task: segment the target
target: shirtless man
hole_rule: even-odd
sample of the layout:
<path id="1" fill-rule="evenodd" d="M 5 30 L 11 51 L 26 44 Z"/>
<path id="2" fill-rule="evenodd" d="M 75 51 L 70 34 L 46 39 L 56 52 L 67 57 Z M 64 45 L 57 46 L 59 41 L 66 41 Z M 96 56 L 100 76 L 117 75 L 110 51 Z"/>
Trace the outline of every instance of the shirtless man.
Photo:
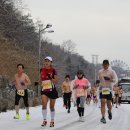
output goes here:
<path id="1" fill-rule="evenodd" d="M 91 101 L 91 88 L 90 86 L 87 90 L 87 91 L 86 104 L 88 104 L 89 105 Z"/>
<path id="2" fill-rule="evenodd" d="M 15 81 L 16 92 L 15 93 L 15 104 L 16 116 L 15 114 L 14 119 L 19 119 L 19 102 L 20 98 L 23 98 L 26 109 L 26 119 L 29 120 L 30 118 L 29 110 L 28 97 L 28 93 L 27 88 L 29 84 L 30 86 L 31 82 L 29 78 L 24 72 L 24 65 L 22 64 L 18 64 L 17 67 L 17 72 L 14 77 Z"/>
<path id="3" fill-rule="evenodd" d="M 93 99 L 93 103 L 96 104 L 97 104 L 97 88 L 95 84 L 91 89 Z"/>
<path id="4" fill-rule="evenodd" d="M 114 85 L 113 89 L 115 93 L 115 98 L 116 108 L 118 108 L 117 105 L 118 107 L 119 94 L 119 88 L 117 84 L 115 85 Z"/>
<path id="5" fill-rule="evenodd" d="M 119 88 L 119 92 L 118 90 L 119 97 L 119 101 L 118 99 L 119 107 L 121 103 L 121 99 L 123 92 L 123 90 L 121 86 L 119 85 L 118 84 Z"/>
<path id="6" fill-rule="evenodd" d="M 71 101 L 71 93 L 72 95 L 71 89 L 70 76 L 68 75 L 65 76 L 65 81 L 63 82 L 61 87 L 63 95 L 64 105 L 66 108 L 67 109 L 69 110 L 66 112 L 70 113 L 71 103 L 70 99 Z"/>

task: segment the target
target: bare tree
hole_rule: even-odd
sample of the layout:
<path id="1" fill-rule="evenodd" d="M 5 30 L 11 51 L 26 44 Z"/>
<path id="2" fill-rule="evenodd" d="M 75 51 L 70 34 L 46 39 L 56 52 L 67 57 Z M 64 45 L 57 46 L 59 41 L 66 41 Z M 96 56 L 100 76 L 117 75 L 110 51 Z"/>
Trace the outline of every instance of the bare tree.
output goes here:
<path id="1" fill-rule="evenodd" d="M 63 41 L 63 44 L 60 46 L 68 53 L 73 54 L 74 53 L 76 48 L 76 44 L 72 41 L 70 40 L 66 40 L 68 41 Z"/>

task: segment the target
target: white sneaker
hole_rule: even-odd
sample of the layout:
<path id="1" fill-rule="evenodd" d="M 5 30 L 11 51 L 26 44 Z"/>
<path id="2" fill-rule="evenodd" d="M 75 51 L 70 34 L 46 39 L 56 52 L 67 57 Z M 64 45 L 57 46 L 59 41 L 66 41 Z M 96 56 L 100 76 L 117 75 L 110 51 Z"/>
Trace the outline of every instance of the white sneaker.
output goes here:
<path id="1" fill-rule="evenodd" d="M 79 118 L 80 123 L 81 122 L 85 122 L 85 120 L 84 116 L 80 117 Z"/>
<path id="2" fill-rule="evenodd" d="M 81 122 L 85 122 L 85 117 L 83 115 L 81 118 Z"/>
<path id="3" fill-rule="evenodd" d="M 81 122 L 82 118 L 83 117 L 79 117 L 79 121 Z"/>

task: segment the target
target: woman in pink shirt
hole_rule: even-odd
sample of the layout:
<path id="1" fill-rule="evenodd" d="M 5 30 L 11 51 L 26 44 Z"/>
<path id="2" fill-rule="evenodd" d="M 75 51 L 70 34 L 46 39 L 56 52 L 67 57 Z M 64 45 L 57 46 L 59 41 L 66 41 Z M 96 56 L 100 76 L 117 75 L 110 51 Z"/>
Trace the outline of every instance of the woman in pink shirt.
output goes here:
<path id="1" fill-rule="evenodd" d="M 79 115 L 79 121 L 85 122 L 83 121 L 85 121 L 84 116 L 84 106 L 86 99 L 87 93 L 87 89 L 89 85 L 89 81 L 85 78 L 84 79 L 84 74 L 82 70 L 79 70 L 77 73 L 77 79 L 75 79 L 73 83 L 73 87 L 74 91 L 73 92 L 76 99 L 77 106 L 77 110 Z"/>

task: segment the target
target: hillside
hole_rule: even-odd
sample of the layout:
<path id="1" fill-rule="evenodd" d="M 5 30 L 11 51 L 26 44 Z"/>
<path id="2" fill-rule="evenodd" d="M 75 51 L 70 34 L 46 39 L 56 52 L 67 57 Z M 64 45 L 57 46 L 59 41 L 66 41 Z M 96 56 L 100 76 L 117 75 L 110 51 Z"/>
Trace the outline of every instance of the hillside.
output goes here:
<path id="1" fill-rule="evenodd" d="M 5 38 L 1 36 L 0 37 L 0 69 L 1 67 L 0 71 L 0 75 L 4 76 L 5 77 L 10 80 L 12 80 L 12 78 L 16 72 L 17 70 L 16 68 L 17 64 L 21 63 L 25 65 L 25 71 L 29 76 L 32 81 L 36 81 L 38 78 L 38 62 L 36 56 L 35 56 L 32 54 L 18 47 L 13 46 L 12 43 L 11 43 Z"/>

